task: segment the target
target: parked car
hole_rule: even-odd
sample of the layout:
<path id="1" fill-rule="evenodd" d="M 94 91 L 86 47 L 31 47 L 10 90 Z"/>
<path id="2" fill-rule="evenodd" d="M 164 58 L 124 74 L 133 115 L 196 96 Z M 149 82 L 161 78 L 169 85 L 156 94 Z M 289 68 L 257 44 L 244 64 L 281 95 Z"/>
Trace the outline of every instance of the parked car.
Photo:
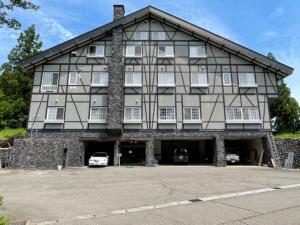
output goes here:
<path id="1" fill-rule="evenodd" d="M 238 164 L 240 162 L 240 158 L 238 154 L 234 153 L 227 153 L 226 156 L 225 161 L 226 159 L 226 163 L 233 164 Z"/>
<path id="2" fill-rule="evenodd" d="M 106 152 L 96 152 L 90 157 L 89 162 L 89 166 L 108 166 L 109 161 L 109 157 Z"/>
<path id="3" fill-rule="evenodd" d="M 189 157 L 188 158 L 188 153 L 187 149 L 181 148 L 177 149 L 174 149 L 174 163 L 188 163 Z"/>

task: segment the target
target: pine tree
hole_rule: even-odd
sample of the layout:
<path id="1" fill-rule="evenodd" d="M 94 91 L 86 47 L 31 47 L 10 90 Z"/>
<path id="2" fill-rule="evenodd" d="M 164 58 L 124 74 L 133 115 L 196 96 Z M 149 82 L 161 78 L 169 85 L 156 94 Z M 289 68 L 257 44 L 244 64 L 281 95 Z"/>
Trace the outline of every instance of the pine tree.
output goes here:
<path id="1" fill-rule="evenodd" d="M 0 90 L 3 93 L 0 99 L 0 101 L 5 101 L 11 103 L 13 108 L 11 116 L 5 115 L 6 121 L 1 122 L 0 126 L 4 127 L 4 123 L 7 126 L 13 127 L 17 126 L 17 121 L 25 121 L 27 117 L 29 108 L 32 85 L 33 76 L 33 72 L 25 73 L 21 65 L 22 60 L 38 53 L 42 46 L 42 43 L 39 39 L 39 35 L 36 33 L 34 24 L 27 29 L 21 33 L 18 39 L 18 43 L 10 52 L 8 56 L 8 62 L 2 65 L 1 69 L 2 73 L 0 77 Z"/>

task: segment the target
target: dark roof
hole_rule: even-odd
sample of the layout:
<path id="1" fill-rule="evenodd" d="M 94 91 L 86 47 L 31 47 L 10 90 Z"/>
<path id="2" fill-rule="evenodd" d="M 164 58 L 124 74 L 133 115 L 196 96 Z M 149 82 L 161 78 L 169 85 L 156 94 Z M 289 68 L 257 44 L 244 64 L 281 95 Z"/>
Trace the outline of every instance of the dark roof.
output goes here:
<path id="1" fill-rule="evenodd" d="M 159 19 L 171 26 L 173 26 L 190 34 L 198 38 L 206 41 L 225 50 L 270 70 L 276 72 L 280 75 L 285 76 L 292 74 L 293 68 L 290 67 L 277 61 L 272 60 L 261 54 L 234 42 L 197 26 L 165 12 L 158 9 L 152 6 L 149 6 L 144 8 L 105 25 L 83 34 L 70 40 L 46 50 L 23 61 L 23 67 L 27 70 L 39 65 L 77 48 L 92 42 L 111 33 L 113 28 L 121 25 L 125 26 L 145 18 L 150 15 Z"/>

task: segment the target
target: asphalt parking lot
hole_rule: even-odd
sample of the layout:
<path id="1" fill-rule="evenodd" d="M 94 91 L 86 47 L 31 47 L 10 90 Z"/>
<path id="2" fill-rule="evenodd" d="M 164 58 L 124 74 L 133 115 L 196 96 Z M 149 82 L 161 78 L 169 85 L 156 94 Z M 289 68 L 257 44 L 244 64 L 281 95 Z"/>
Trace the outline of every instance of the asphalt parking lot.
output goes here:
<path id="1" fill-rule="evenodd" d="M 253 224 L 281 224 L 298 225 L 300 220 L 300 185 L 290 186 L 285 185 L 300 184 L 300 170 L 280 170 L 263 167 L 232 166 L 224 168 L 219 168 L 207 166 L 163 166 L 157 168 L 135 167 L 81 168 L 69 168 L 62 171 L 45 170 L 41 171 L 0 170 L 0 192 L 4 197 L 4 204 L 0 211 L 0 215 L 8 215 L 15 222 L 27 222 L 27 224 L 81 224 L 111 224 L 116 225 L 143 224 L 147 225 L 156 224 L 166 225 L 171 224 L 185 225 L 200 224 L 228 224 L 232 225 Z M 277 189 L 280 185 L 287 188 Z"/>

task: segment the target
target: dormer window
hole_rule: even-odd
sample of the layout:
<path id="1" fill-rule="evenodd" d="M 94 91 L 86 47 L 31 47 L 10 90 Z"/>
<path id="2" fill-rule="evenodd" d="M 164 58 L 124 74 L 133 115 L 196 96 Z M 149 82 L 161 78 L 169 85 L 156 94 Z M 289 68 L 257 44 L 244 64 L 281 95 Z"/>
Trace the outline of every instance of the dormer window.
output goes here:
<path id="1" fill-rule="evenodd" d="M 127 45 L 126 48 L 126 57 L 142 57 L 142 46 L 136 45 Z"/>
<path id="2" fill-rule="evenodd" d="M 134 40 L 148 40 L 148 32 L 142 31 L 138 31 L 134 32 Z"/>
<path id="3" fill-rule="evenodd" d="M 166 58 L 170 57 L 174 57 L 174 47 L 172 46 L 159 46 L 158 49 L 158 57 Z"/>
<path id="4" fill-rule="evenodd" d="M 152 32 L 151 36 L 152 40 L 166 40 L 166 33 L 164 32 Z"/>
<path id="5" fill-rule="evenodd" d="M 207 57 L 206 53 L 205 46 L 190 46 L 189 51 L 190 49 L 190 57 L 193 58 L 202 58 Z"/>
<path id="6" fill-rule="evenodd" d="M 88 57 L 104 57 L 104 49 L 105 49 L 104 45 L 90 45 L 88 49 Z"/>

